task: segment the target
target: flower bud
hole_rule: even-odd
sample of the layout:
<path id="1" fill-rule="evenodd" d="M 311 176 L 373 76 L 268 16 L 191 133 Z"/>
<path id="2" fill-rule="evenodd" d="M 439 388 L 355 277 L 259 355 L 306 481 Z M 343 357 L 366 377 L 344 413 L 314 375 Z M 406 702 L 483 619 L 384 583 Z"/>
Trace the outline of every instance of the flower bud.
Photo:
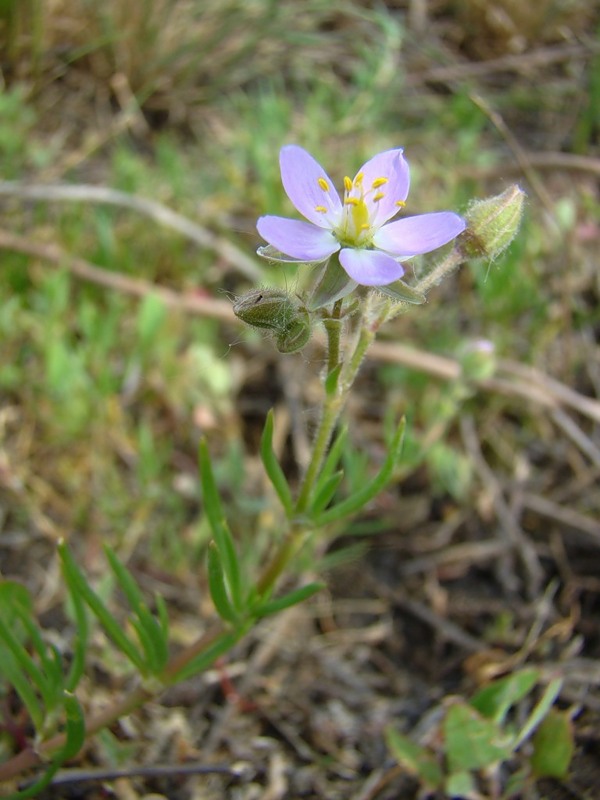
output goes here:
<path id="1" fill-rule="evenodd" d="M 513 240 L 519 229 L 523 211 L 525 192 L 516 184 L 507 189 L 501 194 L 485 200 L 473 202 L 466 213 L 467 228 L 459 237 L 457 241 L 463 254 L 468 257 L 486 257 L 493 260 L 504 251 Z"/>
<path id="2" fill-rule="evenodd" d="M 496 359 L 495 346 L 491 341 L 483 339 L 466 342 L 460 349 L 458 353 L 458 359 L 461 366 L 462 376 L 470 381 L 476 381 L 488 379 L 493 375 L 496 369 Z"/>
<path id="3" fill-rule="evenodd" d="M 302 348 L 309 340 L 311 333 L 310 317 L 306 309 L 299 300 L 293 298 L 284 291 L 279 289 L 262 288 L 253 290 L 236 299 L 233 305 L 234 314 L 240 319 L 251 326 L 268 330 L 274 332 L 277 349 L 283 353 L 292 353 Z"/>

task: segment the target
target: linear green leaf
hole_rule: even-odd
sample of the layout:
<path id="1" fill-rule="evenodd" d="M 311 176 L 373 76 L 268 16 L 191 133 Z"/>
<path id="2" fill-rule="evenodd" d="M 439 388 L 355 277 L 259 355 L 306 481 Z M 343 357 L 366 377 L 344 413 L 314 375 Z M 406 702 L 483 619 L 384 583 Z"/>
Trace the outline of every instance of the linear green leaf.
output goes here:
<path id="1" fill-rule="evenodd" d="M 208 570 L 209 590 L 216 609 L 220 616 L 227 622 L 234 622 L 237 615 L 231 603 L 227 590 L 222 563 L 219 552 L 214 542 L 211 542 L 208 548 Z"/>
<path id="2" fill-rule="evenodd" d="M 273 411 L 271 408 L 267 415 L 261 439 L 261 456 L 265 470 L 276 492 L 288 518 L 291 518 L 293 511 L 293 501 L 289 485 L 273 449 L 273 436 L 274 424 Z"/>
<path id="3" fill-rule="evenodd" d="M 35 692 L 28 680 L 23 670 L 18 663 L 9 650 L 5 649 L 3 653 L 0 647 L 0 672 L 13 687 L 23 703 L 31 719 L 36 731 L 40 731 L 43 725 L 44 717 L 43 709 Z"/>
<path id="4" fill-rule="evenodd" d="M 315 519 L 318 526 L 325 525 L 356 513 L 360 510 L 383 490 L 392 478 L 395 467 L 400 455 L 405 427 L 404 418 L 399 425 L 390 444 L 387 456 L 379 472 L 363 489 L 356 492 L 350 497 L 324 512 Z"/>
<path id="5" fill-rule="evenodd" d="M 78 593 L 83 599 L 98 619 L 109 637 L 118 649 L 144 674 L 146 670 L 143 657 L 135 645 L 124 632 L 119 622 L 110 612 L 96 593 L 89 585 L 86 578 L 77 565 L 72 555 L 64 542 L 59 542 L 58 550 L 61 560 L 65 579 L 72 593 Z"/>
<path id="6" fill-rule="evenodd" d="M 192 677 L 200 673 L 209 667 L 221 656 L 233 647 L 237 642 L 240 636 L 240 632 L 233 632 L 224 634 L 218 638 L 202 653 L 197 656 L 178 672 L 171 680 L 174 684 Z"/>
<path id="7" fill-rule="evenodd" d="M 15 664 L 19 666 L 29 677 L 41 695 L 44 703 L 48 708 L 52 708 L 52 689 L 46 677 L 43 672 L 30 655 L 11 630 L 5 625 L 4 621 L 0 619 L 0 639 L 4 642 L 5 646 L 13 657 Z M 10 679 L 14 684 L 14 672 Z"/>
<path id="8" fill-rule="evenodd" d="M 231 595 L 232 604 L 237 611 L 241 610 L 243 603 L 243 591 L 238 558 L 230 531 L 223 513 L 219 495 L 214 476 L 206 440 L 201 440 L 199 450 L 199 465 L 204 507 L 222 561 L 225 574 Z"/>
<path id="9" fill-rule="evenodd" d="M 281 611 L 303 602 L 326 587 L 325 583 L 314 582 L 284 595 L 281 597 L 259 606 L 254 610 L 254 614 L 258 617 L 264 617 Z"/>
<path id="10" fill-rule="evenodd" d="M 153 675 L 160 672 L 166 664 L 168 659 L 168 645 L 161 625 L 151 612 L 144 599 L 143 595 L 131 573 L 122 563 L 110 547 L 105 546 L 105 552 L 108 560 L 118 582 L 125 594 L 132 610 L 139 620 L 132 622 L 144 651 L 148 668 Z"/>
<path id="11" fill-rule="evenodd" d="M 310 515 L 319 515 L 329 504 L 342 481 L 344 476 L 344 471 L 340 470 L 331 476 L 325 481 L 320 481 L 318 491 L 316 492 L 310 508 Z"/>
<path id="12" fill-rule="evenodd" d="M 69 597 L 72 604 L 75 618 L 76 630 L 73 645 L 73 658 L 64 685 L 66 690 L 72 692 L 76 687 L 85 671 L 86 656 L 89 630 L 88 620 L 86 608 L 80 596 L 77 592 L 69 591 Z"/>

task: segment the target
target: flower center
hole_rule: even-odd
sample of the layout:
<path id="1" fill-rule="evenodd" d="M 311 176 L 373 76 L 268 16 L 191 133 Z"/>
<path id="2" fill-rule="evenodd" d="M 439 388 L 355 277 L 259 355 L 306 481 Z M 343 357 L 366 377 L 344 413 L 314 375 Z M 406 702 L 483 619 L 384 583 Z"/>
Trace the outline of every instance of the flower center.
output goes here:
<path id="1" fill-rule="evenodd" d="M 386 195 L 385 187 L 390 180 L 384 176 L 375 178 L 366 190 L 364 186 L 364 174 L 360 171 L 352 181 L 347 175 L 344 179 L 344 188 L 343 209 L 340 217 L 332 227 L 333 233 L 341 244 L 349 247 L 362 248 L 369 247 L 372 243 L 373 236 L 379 227 L 376 223 L 378 204 Z M 330 189 L 328 182 L 323 177 L 319 177 L 316 181 L 326 197 L 329 193 Z M 316 205 L 315 210 L 324 214 L 328 212 L 328 205 Z M 399 210 L 405 206 L 404 201 L 396 201 Z"/>

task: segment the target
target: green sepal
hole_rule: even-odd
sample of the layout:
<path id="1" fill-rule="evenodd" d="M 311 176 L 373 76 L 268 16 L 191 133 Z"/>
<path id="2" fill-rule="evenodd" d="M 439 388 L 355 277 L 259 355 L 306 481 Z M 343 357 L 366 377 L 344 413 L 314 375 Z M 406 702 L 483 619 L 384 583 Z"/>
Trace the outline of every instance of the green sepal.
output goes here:
<path id="1" fill-rule="evenodd" d="M 71 593 L 80 595 L 100 622 L 106 633 L 113 643 L 144 676 L 146 672 L 146 667 L 143 656 L 128 636 L 124 633 L 121 623 L 114 617 L 94 590 L 90 586 L 84 574 L 80 570 L 68 548 L 64 542 L 59 542 L 58 549 L 63 569 L 63 575 Z"/>
<path id="2" fill-rule="evenodd" d="M 357 287 L 357 283 L 352 279 L 348 275 L 341 266 L 337 257 L 333 257 L 325 267 L 313 291 L 308 304 L 309 309 L 313 311 L 333 303 L 345 297 L 349 294 Z"/>
<path id="3" fill-rule="evenodd" d="M 419 305 L 426 303 L 426 296 L 411 287 L 402 281 L 398 280 L 390 284 L 376 287 L 378 291 L 396 301 Z"/>
<path id="4" fill-rule="evenodd" d="M 325 525 L 356 513 L 379 494 L 393 477 L 394 470 L 400 458 L 405 430 L 405 418 L 403 418 L 397 428 L 390 444 L 386 458 L 378 474 L 362 489 L 316 517 L 315 521 L 318 526 Z"/>
<path id="5" fill-rule="evenodd" d="M 318 592 L 326 588 L 326 584 L 317 582 L 313 582 L 298 589 L 286 594 L 281 597 L 258 606 L 253 611 L 254 615 L 260 618 L 274 614 L 298 604 L 308 599 Z"/>
<path id="6" fill-rule="evenodd" d="M 287 518 L 291 518 L 293 511 L 293 501 L 289 485 L 273 449 L 273 434 L 274 424 L 273 411 L 271 408 L 267 415 L 261 439 L 261 458 L 267 474 L 274 488 L 285 511 Z"/>
<path id="7" fill-rule="evenodd" d="M 227 622 L 234 623 L 237 617 L 236 613 L 231 603 L 227 590 L 222 563 L 218 550 L 214 542 L 209 543 L 207 558 L 208 562 L 208 573 L 209 591 L 215 607 L 221 618 Z"/>
<path id="8" fill-rule="evenodd" d="M 233 605 L 236 611 L 241 611 L 243 604 L 243 591 L 238 558 L 230 531 L 223 513 L 220 499 L 213 472 L 209 453 L 206 441 L 202 438 L 199 449 L 199 467 L 204 507 L 222 563 Z"/>

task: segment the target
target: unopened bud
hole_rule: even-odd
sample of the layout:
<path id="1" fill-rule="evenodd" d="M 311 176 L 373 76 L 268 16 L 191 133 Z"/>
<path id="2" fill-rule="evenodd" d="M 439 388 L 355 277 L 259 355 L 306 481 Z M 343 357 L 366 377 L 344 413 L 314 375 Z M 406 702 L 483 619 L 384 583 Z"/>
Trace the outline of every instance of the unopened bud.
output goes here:
<path id="1" fill-rule="evenodd" d="M 278 350 L 283 353 L 292 353 L 302 348 L 309 340 L 311 333 L 310 317 L 308 312 L 301 302 L 282 290 L 264 288 L 251 291 L 236 299 L 233 305 L 234 314 L 240 319 L 251 326 L 268 330 L 273 332 Z"/>
<path id="2" fill-rule="evenodd" d="M 457 240 L 460 248 L 464 255 L 468 257 L 485 257 L 493 259 L 502 253 L 510 244 L 518 232 L 522 218 L 525 196 L 525 192 L 516 184 L 507 189 L 501 194 L 485 200 L 473 202 L 466 214 L 467 227 Z"/>
<path id="3" fill-rule="evenodd" d="M 494 374 L 496 367 L 496 361 L 495 346 L 490 340 L 480 339 L 465 343 L 460 349 L 458 355 L 459 360 L 462 370 L 462 376 L 471 381 L 476 381 L 488 379 Z"/>

